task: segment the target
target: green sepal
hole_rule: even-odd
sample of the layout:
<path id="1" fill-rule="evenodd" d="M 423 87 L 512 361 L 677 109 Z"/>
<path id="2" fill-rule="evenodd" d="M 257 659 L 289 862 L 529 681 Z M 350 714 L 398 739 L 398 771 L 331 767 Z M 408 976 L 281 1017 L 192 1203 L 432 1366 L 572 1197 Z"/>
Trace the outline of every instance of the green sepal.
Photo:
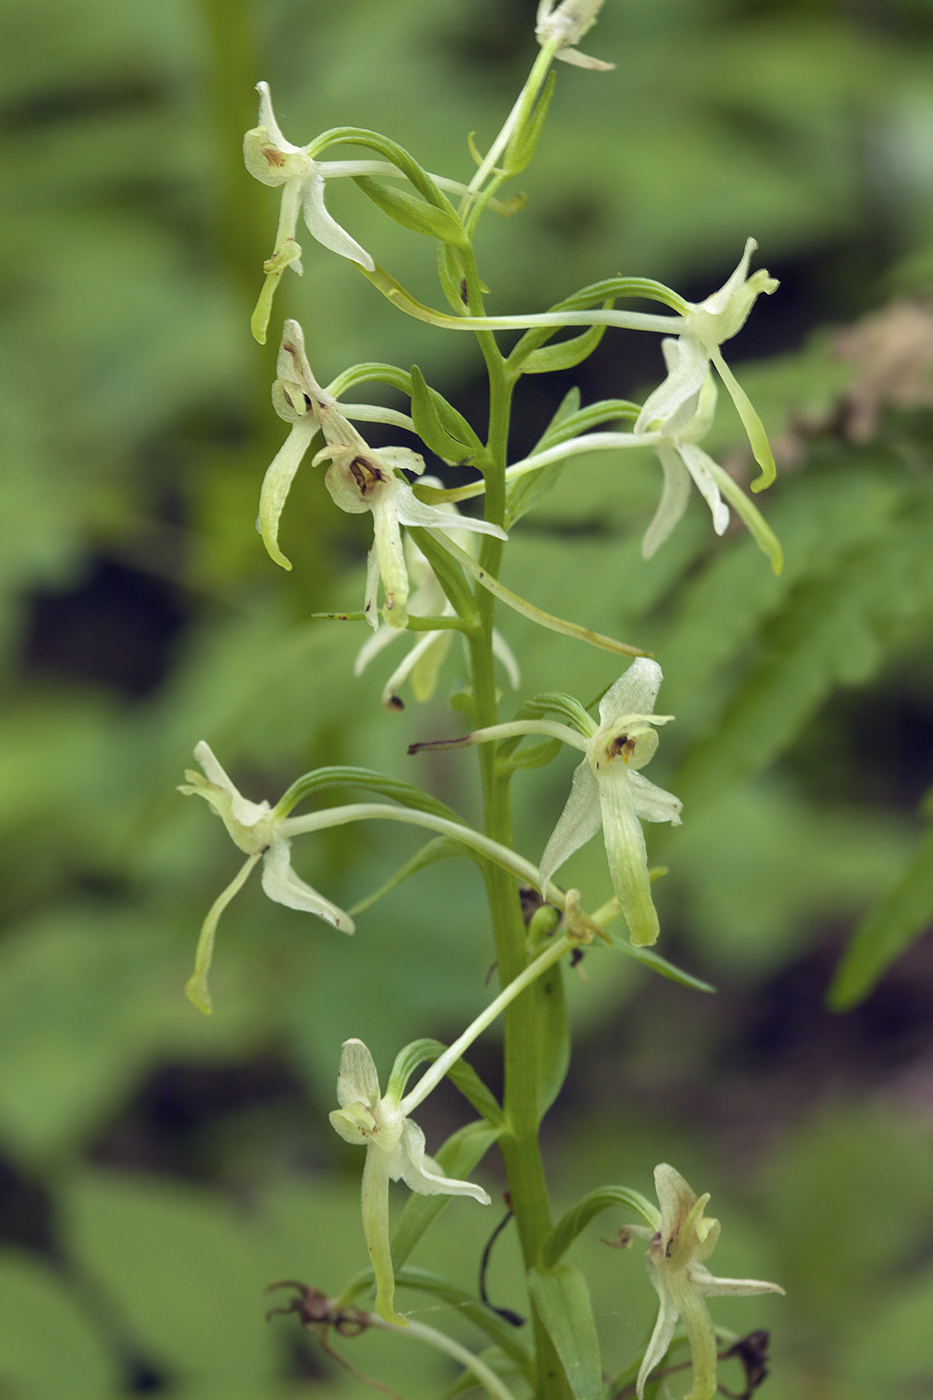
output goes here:
<path id="1" fill-rule="evenodd" d="M 837 968 L 828 995 L 827 1004 L 834 1011 L 848 1011 L 868 996 L 889 966 L 928 928 L 933 917 L 933 827 L 924 834 L 914 857 L 898 881 L 879 901 L 856 930 Z"/>
<path id="2" fill-rule="evenodd" d="M 499 771 L 506 772 L 531 770 L 544 766 L 555 758 L 563 746 L 558 738 L 544 740 L 531 746 L 520 748 L 506 759 L 497 756 L 497 767 Z"/>
<path id="3" fill-rule="evenodd" d="M 463 228 L 454 211 L 449 208 L 440 208 L 405 192 L 383 185 L 367 176 L 353 176 L 353 181 L 380 209 L 396 222 L 409 230 L 439 239 L 445 243 L 460 247 L 468 246 Z"/>
<path id="4" fill-rule="evenodd" d="M 303 775 L 292 784 L 273 809 L 272 815 L 275 819 L 287 816 L 297 804 L 306 798 L 333 788 L 360 787 L 414 809 L 460 823 L 460 817 L 453 809 L 416 786 L 375 771 L 353 766 L 332 766 L 319 769 Z"/>
<path id="5" fill-rule="evenodd" d="M 657 1207 L 639 1193 L 622 1186 L 609 1185 L 591 1191 L 565 1213 L 551 1231 L 542 1251 L 541 1261 L 543 1269 L 553 1269 L 558 1265 L 565 1252 L 577 1237 L 596 1216 L 610 1208 L 621 1206 L 640 1216 L 646 1226 L 654 1231 L 660 1228 L 660 1215 Z"/>
<path id="6" fill-rule="evenodd" d="M 596 325 L 566 340 L 534 350 L 522 361 L 522 373 L 533 374 L 557 372 L 576 367 L 585 360 L 595 351 L 608 327 L 604 325 Z M 609 309 L 608 302 L 605 309 Z"/>
<path id="7" fill-rule="evenodd" d="M 425 444 L 442 459 L 463 464 L 483 451 L 482 443 L 465 419 L 438 393 L 429 389 L 419 368 L 413 364 L 410 377 L 412 418 L 416 432 Z"/>
<path id="8" fill-rule="evenodd" d="M 397 1103 L 404 1095 L 409 1078 L 420 1065 L 436 1061 L 449 1048 L 440 1042 L 429 1038 L 422 1038 L 407 1045 L 397 1054 L 390 1076 L 386 1093 L 386 1097 Z M 447 1071 L 447 1075 L 473 1107 L 493 1126 L 501 1130 L 505 1125 L 505 1120 L 499 1103 L 471 1066 L 461 1059 Z"/>
<path id="9" fill-rule="evenodd" d="M 504 155 L 503 168 L 507 175 L 511 177 L 520 173 L 527 167 L 534 155 L 548 110 L 556 85 L 556 75 L 551 71 L 532 111 L 523 126 L 514 133 L 506 148 Z"/>
<path id="10" fill-rule="evenodd" d="M 482 1119 L 469 1123 L 452 1134 L 433 1156 L 444 1174 L 452 1178 L 466 1179 L 503 1131 Z M 453 1197 L 445 1195 L 423 1195 L 412 1193 L 400 1215 L 392 1236 L 392 1250 L 395 1267 L 400 1269 L 429 1227 Z"/>
<path id="11" fill-rule="evenodd" d="M 566 1374 L 571 1393 L 576 1400 L 600 1400 L 603 1390 L 602 1370 L 599 1345 L 587 1283 L 582 1271 L 572 1266 L 562 1265 L 553 1271 L 528 1270 L 528 1287 L 541 1321 L 549 1335 Z"/>
<path id="12" fill-rule="evenodd" d="M 465 854 L 463 847 L 445 837 L 436 837 L 429 841 L 381 886 L 371 894 L 356 904 L 348 912 L 353 917 L 365 911 L 404 882 L 408 878 L 434 863 L 449 858 L 462 858 Z"/>

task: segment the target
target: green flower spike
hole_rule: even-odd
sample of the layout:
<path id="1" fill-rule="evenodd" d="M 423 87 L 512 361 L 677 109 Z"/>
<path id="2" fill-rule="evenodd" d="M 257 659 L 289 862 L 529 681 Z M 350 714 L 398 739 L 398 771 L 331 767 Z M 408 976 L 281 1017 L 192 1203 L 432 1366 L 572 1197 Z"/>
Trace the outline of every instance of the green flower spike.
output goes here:
<path id="1" fill-rule="evenodd" d="M 414 1192 L 424 1195 L 467 1195 L 486 1205 L 491 1199 L 481 1187 L 463 1180 L 443 1178 L 435 1161 L 426 1155 L 424 1132 L 403 1112 L 401 1097 L 381 1096 L 377 1072 L 370 1052 L 361 1040 L 351 1039 L 344 1042 L 337 1082 L 337 1096 L 341 1107 L 330 1114 L 331 1125 L 346 1142 L 367 1147 L 362 1186 L 362 1215 L 364 1232 L 376 1282 L 376 1312 L 387 1321 L 401 1327 L 408 1324 L 394 1309 L 395 1284 L 390 1249 L 388 1183 L 401 1179 Z"/>
<path id="2" fill-rule="evenodd" d="M 554 47 L 554 57 L 575 66 L 592 70 L 609 71 L 615 68 L 615 64 L 596 59 L 580 52 L 574 46 L 578 40 L 593 27 L 604 0 L 564 0 L 558 4 L 553 0 L 539 0 L 536 21 L 536 36 L 542 48 Z"/>
<path id="3" fill-rule="evenodd" d="M 247 859 L 236 876 L 213 904 L 202 926 L 198 944 L 194 971 L 186 986 L 186 995 L 197 1008 L 207 1014 L 212 1012 L 212 1000 L 206 983 L 212 959 L 216 928 L 222 912 L 242 887 L 255 865 L 262 859 L 262 889 L 272 901 L 293 909 L 310 912 L 350 935 L 355 931 L 350 916 L 326 899 L 297 876 L 291 866 L 287 818 L 276 816 L 266 801 L 258 804 L 242 797 L 206 742 L 200 741 L 193 752 L 204 771 L 186 770 L 186 783 L 178 788 L 183 794 L 202 796 L 221 819 L 237 847 L 247 854 Z"/>
<path id="4" fill-rule="evenodd" d="M 719 346 L 738 332 L 744 324 L 759 294 L 772 294 L 779 283 L 762 268 L 747 276 L 750 258 L 758 243 L 749 237 L 739 264 L 723 287 L 698 304 L 686 304 L 688 309 L 682 312 L 683 328 L 679 333 L 680 353 L 673 364 L 668 360 L 669 373 L 666 379 L 647 399 L 635 424 L 635 433 L 648 433 L 674 420 L 677 412 L 701 391 L 711 362 L 723 380 L 746 430 L 755 458 L 762 470 L 762 475 L 753 485 L 753 490 L 762 490 L 775 479 L 774 459 L 760 418 L 724 360 Z"/>
<path id="5" fill-rule="evenodd" d="M 409 584 L 400 531 L 401 524 L 435 530 L 449 528 L 450 513 L 419 501 L 400 471 L 423 472 L 422 456 L 406 448 L 371 449 L 340 409 L 337 400 L 317 383 L 305 358 L 302 332 L 298 323 L 289 319 L 285 325 L 273 402 L 280 415 L 293 423 L 292 432 L 267 471 L 261 492 L 259 527 L 269 555 L 284 568 L 292 567 L 277 545 L 278 523 L 292 480 L 317 429 L 322 432 L 326 444 L 311 461 L 313 466 L 330 459 L 324 482 L 335 504 L 348 513 L 373 513 L 374 543 L 369 555 L 364 613 L 374 631 L 378 625 L 377 595 L 380 579 L 385 593 L 382 619 L 394 628 L 406 627 Z M 478 519 L 461 517 L 457 528 L 508 538 L 500 527 Z"/>
<path id="6" fill-rule="evenodd" d="M 647 1380 L 667 1352 L 679 1318 L 683 1323 L 690 1344 L 692 1363 L 692 1388 L 683 1400 L 712 1400 L 717 1391 L 717 1356 L 715 1332 L 705 1302 L 705 1297 L 748 1296 L 766 1293 L 785 1293 L 779 1285 L 754 1279 L 730 1279 L 713 1277 L 703 1262 L 712 1252 L 720 1234 L 720 1222 L 703 1214 L 710 1194 L 698 1198 L 683 1177 L 669 1164 L 657 1165 L 653 1174 L 660 1208 L 655 1231 L 643 1226 L 627 1226 L 621 1236 L 639 1236 L 650 1241 L 645 1258 L 648 1273 L 661 1301 L 658 1317 L 638 1375 L 636 1389 L 638 1400 L 642 1400 Z"/>

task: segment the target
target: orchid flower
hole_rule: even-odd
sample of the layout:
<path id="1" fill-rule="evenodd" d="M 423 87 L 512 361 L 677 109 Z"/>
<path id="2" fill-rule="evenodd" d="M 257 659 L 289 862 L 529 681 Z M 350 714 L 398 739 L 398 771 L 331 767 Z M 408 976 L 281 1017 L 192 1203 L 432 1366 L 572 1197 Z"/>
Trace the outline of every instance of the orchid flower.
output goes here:
<path id="1" fill-rule="evenodd" d="M 407 1321 L 394 1310 L 394 1280 L 389 1239 L 389 1181 L 403 1180 L 412 1191 L 424 1195 L 469 1195 L 483 1204 L 490 1204 L 490 1197 L 481 1187 L 463 1180 L 445 1178 L 432 1158 L 426 1156 L 424 1132 L 407 1116 L 401 1093 L 382 1096 L 375 1064 L 366 1045 L 356 1038 L 344 1041 L 337 1083 L 337 1095 L 340 1107 L 329 1115 L 332 1126 L 346 1142 L 367 1147 L 362 1186 L 362 1215 L 364 1232 L 376 1282 L 376 1312 L 388 1322 L 405 1327 Z"/>
<path id="2" fill-rule="evenodd" d="M 648 1273 L 660 1299 L 659 1314 L 637 1377 L 636 1394 L 642 1400 L 647 1379 L 667 1352 L 679 1318 L 683 1323 L 692 1352 L 692 1388 L 684 1400 L 712 1400 L 717 1391 L 717 1354 L 715 1333 L 704 1299 L 716 1296 L 749 1296 L 766 1293 L 785 1293 L 779 1285 L 754 1279 L 714 1278 L 703 1262 L 712 1252 L 720 1234 L 720 1221 L 703 1215 L 710 1194 L 698 1198 L 683 1177 L 668 1163 L 656 1166 L 654 1176 L 660 1209 L 653 1229 L 645 1226 L 626 1226 L 619 1236 L 624 1243 L 629 1236 L 639 1236 L 650 1241 L 645 1258 Z"/>
<path id="3" fill-rule="evenodd" d="M 602 827 L 612 883 L 634 946 L 649 946 L 656 941 L 660 928 L 650 892 L 650 878 L 641 821 L 680 823 L 681 801 L 643 777 L 639 771 L 652 757 L 659 743 L 653 726 L 669 722 L 673 717 L 652 714 L 663 673 L 657 662 L 639 656 L 600 701 L 598 726 L 576 702 L 566 699 L 565 711 L 577 727 L 547 719 L 519 720 L 480 729 L 460 740 L 416 744 L 410 751 L 469 745 L 529 734 L 553 736 L 583 751 L 585 758 L 574 772 L 569 799 L 543 852 L 537 885 L 543 894 L 559 867 Z"/>
<path id="4" fill-rule="evenodd" d="M 749 260 L 758 243 L 749 237 L 741 260 L 727 282 L 717 291 L 698 304 L 685 303 L 688 309 L 682 313 L 683 329 L 678 332 L 680 352 L 676 358 L 668 357 L 668 377 L 647 399 L 635 424 L 635 434 L 649 432 L 674 422 L 679 411 L 701 392 L 711 363 L 724 382 L 746 430 L 756 460 L 762 468 L 762 475 L 753 485 L 754 490 L 762 489 L 774 480 L 775 470 L 773 456 L 760 418 L 723 358 L 719 345 L 735 335 L 744 324 L 758 295 L 773 293 L 779 283 L 762 268 L 748 276 Z"/>
<path id="5" fill-rule="evenodd" d="M 435 691 L 439 672 L 453 639 L 453 629 L 447 628 L 424 633 L 415 643 L 383 687 L 381 702 L 388 709 L 404 708 L 398 692 L 404 682 L 410 678 L 415 699 L 420 702 L 429 702 Z M 428 560 L 409 535 L 403 543 L 410 584 L 414 582 L 415 590 L 410 600 L 411 611 L 420 616 L 454 616 L 454 609 L 444 593 Z M 361 648 L 355 661 L 354 674 L 360 676 L 374 657 L 401 635 L 398 628 L 383 623 Z M 511 649 L 498 631 L 494 630 L 492 636 L 492 652 L 504 666 L 513 689 L 520 684 L 519 668 Z M 449 515 L 450 527 L 442 533 L 469 553 L 476 536 L 460 528 L 460 515 L 453 503 L 446 503 L 439 508 Z M 421 479 L 424 485 L 442 485 L 439 481 L 426 477 Z"/>
<path id="6" fill-rule="evenodd" d="M 308 365 L 300 325 L 290 319 L 285 325 L 272 401 L 279 415 L 293 423 L 292 432 L 266 472 L 260 499 L 259 527 L 269 555 L 286 570 L 292 566 L 278 546 L 278 524 L 291 483 L 315 433 L 320 429 L 327 444 L 313 458 L 312 465 L 331 459 L 324 481 L 336 505 L 350 513 L 372 512 L 374 524 L 374 545 L 369 553 L 364 614 L 374 631 L 377 627 L 377 596 L 380 579 L 385 593 L 383 620 L 394 628 L 406 627 L 409 584 L 400 531 L 401 524 L 437 530 L 449 528 L 451 518 L 445 510 L 420 502 L 400 473 L 403 468 L 420 475 L 425 465 L 420 455 L 406 448 L 371 449 L 342 412 L 335 398 L 318 384 Z M 461 517 L 457 528 L 507 538 L 501 527 L 478 519 Z"/>
<path id="7" fill-rule="evenodd" d="M 558 4 L 553 0 L 539 0 L 536 21 L 536 36 L 542 48 L 554 47 L 554 57 L 576 66 L 592 70 L 608 71 L 615 68 L 615 64 L 599 60 L 581 53 L 574 46 L 580 38 L 592 28 L 604 0 L 564 0 Z"/>
<path id="8" fill-rule="evenodd" d="M 349 915 L 326 899 L 297 876 L 291 867 L 287 817 L 277 815 L 266 800 L 257 804 L 243 797 L 218 761 L 207 743 L 201 740 L 193 752 L 204 773 L 186 770 L 186 782 L 178 788 L 183 794 L 202 796 L 223 822 L 235 844 L 248 856 L 244 865 L 211 907 L 200 932 L 194 971 L 186 986 L 186 995 L 197 1008 L 210 1015 L 213 1007 L 207 981 L 212 959 L 216 927 L 222 912 L 242 887 L 255 865 L 262 859 L 262 889 L 272 901 L 293 909 L 313 913 L 346 933 L 354 933 L 354 925 Z"/>

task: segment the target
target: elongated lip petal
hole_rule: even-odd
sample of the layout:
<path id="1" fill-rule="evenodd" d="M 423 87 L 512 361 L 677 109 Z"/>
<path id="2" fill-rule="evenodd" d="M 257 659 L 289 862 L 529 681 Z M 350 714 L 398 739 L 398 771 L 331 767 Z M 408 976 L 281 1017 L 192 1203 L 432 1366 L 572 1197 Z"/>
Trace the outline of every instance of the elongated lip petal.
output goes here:
<path id="1" fill-rule="evenodd" d="M 290 843 L 286 838 L 280 837 L 272 842 L 264 856 L 262 876 L 262 887 L 267 896 L 273 901 L 293 909 L 312 913 L 346 933 L 353 933 L 355 926 L 349 915 L 326 899 L 298 877 L 292 869 L 290 859 Z"/>
<path id="2" fill-rule="evenodd" d="M 634 796 L 628 771 L 622 760 L 616 759 L 597 779 L 605 845 L 613 887 L 629 928 L 631 941 L 636 946 L 650 946 L 656 942 L 659 931 L 659 922 L 651 896 L 645 844 L 641 826 L 635 812 Z"/>

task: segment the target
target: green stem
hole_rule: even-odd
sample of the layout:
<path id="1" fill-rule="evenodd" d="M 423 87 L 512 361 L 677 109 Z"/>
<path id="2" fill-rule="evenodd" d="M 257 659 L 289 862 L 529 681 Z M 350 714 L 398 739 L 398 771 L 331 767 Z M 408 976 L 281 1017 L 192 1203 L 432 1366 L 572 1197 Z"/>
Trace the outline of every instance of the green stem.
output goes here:
<path id="1" fill-rule="evenodd" d="M 504 1009 L 504 1108 L 508 1126 L 500 1141 L 525 1267 L 535 1267 L 553 1225 L 539 1143 L 537 1052 L 540 986 L 538 982 Z M 485 520 L 502 526 L 505 516 L 505 478 L 513 385 L 493 334 L 478 330 L 477 339 L 486 364 L 490 388 L 485 505 Z M 502 988 L 523 974 L 527 965 L 526 931 L 515 881 L 500 865 L 489 864 L 484 871 Z M 469 638 L 475 727 L 490 727 L 499 722 L 492 650 L 495 599 L 486 589 L 476 586 L 475 606 L 480 628 Z M 502 846 L 513 846 L 509 774 L 497 768 L 494 748 L 482 747 L 479 756 L 484 802 L 485 835 Z M 535 1400 L 570 1400 L 572 1393 L 548 1333 L 532 1308 L 535 1327 L 537 1380 Z M 483 314 L 481 286 L 472 254 L 463 259 L 469 311 L 474 316 Z M 483 539 L 480 567 L 497 580 L 501 564 L 502 541 L 488 535 Z"/>

